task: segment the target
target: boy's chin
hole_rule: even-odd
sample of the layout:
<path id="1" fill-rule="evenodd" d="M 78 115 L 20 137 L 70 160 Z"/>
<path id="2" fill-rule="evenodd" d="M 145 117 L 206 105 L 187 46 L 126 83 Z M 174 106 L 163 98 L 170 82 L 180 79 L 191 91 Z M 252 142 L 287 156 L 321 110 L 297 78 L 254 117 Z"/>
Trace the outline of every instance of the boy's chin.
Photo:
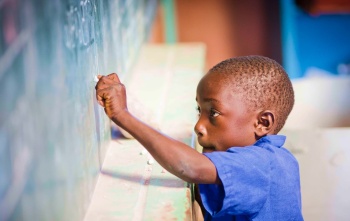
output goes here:
<path id="1" fill-rule="evenodd" d="M 202 152 L 205 153 L 210 153 L 214 151 L 215 151 L 215 147 L 211 146 L 207 147 L 206 146 L 202 146 L 203 148 Z"/>

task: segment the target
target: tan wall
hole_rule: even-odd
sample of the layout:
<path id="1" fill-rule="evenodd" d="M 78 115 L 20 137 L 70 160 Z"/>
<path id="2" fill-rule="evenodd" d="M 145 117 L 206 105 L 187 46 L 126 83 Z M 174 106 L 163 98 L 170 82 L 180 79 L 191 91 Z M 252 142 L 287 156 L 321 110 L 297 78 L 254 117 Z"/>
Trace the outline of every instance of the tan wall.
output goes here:
<path id="1" fill-rule="evenodd" d="M 207 68 L 211 67 L 217 63 L 227 58 L 237 56 L 253 54 L 265 55 L 281 62 L 280 22 L 279 15 L 279 6 L 278 1 L 266 0 L 175 0 L 176 16 L 178 39 L 179 42 L 187 42 L 200 41 L 207 44 Z M 165 39 L 162 36 L 162 10 L 160 10 L 155 23 L 157 27 L 153 29 L 158 34 L 153 34 L 152 40 L 156 42 L 161 42 Z"/>

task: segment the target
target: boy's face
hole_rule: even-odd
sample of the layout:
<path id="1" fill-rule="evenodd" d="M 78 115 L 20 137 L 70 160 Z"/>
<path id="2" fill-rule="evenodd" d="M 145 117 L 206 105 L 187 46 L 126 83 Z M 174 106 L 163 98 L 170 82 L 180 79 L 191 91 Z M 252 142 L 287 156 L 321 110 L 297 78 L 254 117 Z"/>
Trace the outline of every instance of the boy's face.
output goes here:
<path id="1" fill-rule="evenodd" d="M 198 104 L 199 116 L 198 122 L 195 126 L 195 131 L 198 137 L 198 142 L 203 148 L 203 152 L 224 151 L 231 147 L 241 147 L 251 145 L 256 142 L 254 130 L 254 125 L 257 118 L 257 113 L 249 111 L 244 101 L 244 97 L 234 92 L 233 88 L 226 84 L 222 80 L 222 76 L 215 73 L 210 73 L 202 78 L 198 85 L 196 99 Z"/>

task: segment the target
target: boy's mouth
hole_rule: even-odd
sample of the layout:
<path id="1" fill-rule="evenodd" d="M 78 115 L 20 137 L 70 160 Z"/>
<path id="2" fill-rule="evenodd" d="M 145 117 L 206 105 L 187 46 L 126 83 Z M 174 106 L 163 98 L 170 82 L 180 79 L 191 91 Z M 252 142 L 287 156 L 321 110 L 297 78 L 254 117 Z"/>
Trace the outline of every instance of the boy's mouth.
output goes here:
<path id="1" fill-rule="evenodd" d="M 203 148 L 202 152 L 205 153 L 209 153 L 215 151 L 215 147 L 213 146 L 203 146 Z"/>
<path id="2" fill-rule="evenodd" d="M 203 150 L 201 151 L 204 153 L 212 152 L 216 150 L 215 146 L 209 144 L 202 141 L 203 140 L 198 139 L 198 143 L 202 146 Z"/>

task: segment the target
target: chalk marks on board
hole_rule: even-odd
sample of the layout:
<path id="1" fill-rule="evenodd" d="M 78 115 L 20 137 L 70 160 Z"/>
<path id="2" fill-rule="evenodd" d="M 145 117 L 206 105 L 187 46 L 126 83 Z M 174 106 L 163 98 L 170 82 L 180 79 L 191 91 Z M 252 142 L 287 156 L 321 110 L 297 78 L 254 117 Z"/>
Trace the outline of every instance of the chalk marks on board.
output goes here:
<path id="1" fill-rule="evenodd" d="M 77 49 L 84 50 L 88 48 L 95 42 L 94 37 L 95 35 L 94 18 L 96 14 L 96 6 L 93 2 L 89 0 L 80 1 L 80 3 L 75 5 L 69 5 L 67 10 L 65 14 L 66 18 L 65 19 L 64 29 L 65 33 L 65 44 L 67 48 L 72 49 Z"/>

